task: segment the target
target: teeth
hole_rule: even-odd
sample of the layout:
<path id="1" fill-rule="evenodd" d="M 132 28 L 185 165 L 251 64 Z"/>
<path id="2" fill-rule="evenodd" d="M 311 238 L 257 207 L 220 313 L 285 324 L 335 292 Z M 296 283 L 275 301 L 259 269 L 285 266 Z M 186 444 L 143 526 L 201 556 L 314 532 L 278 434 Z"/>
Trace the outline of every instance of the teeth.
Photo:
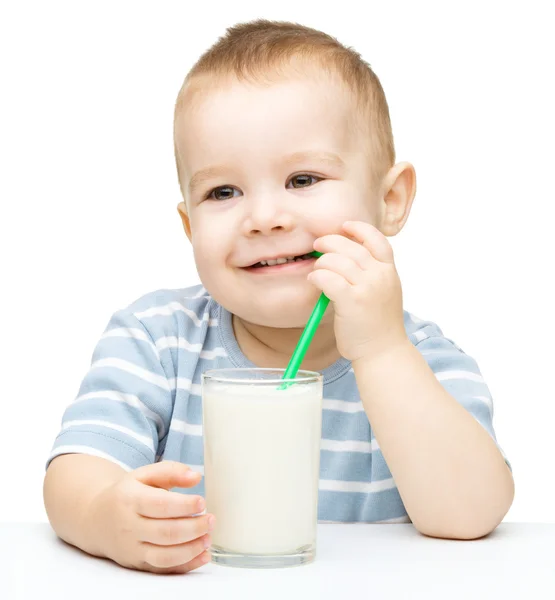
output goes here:
<path id="1" fill-rule="evenodd" d="M 310 253 L 296 257 L 294 256 L 283 257 L 283 258 L 265 260 L 261 260 L 259 264 L 262 266 L 273 266 L 287 263 L 298 262 L 306 259 L 311 258 Z"/>

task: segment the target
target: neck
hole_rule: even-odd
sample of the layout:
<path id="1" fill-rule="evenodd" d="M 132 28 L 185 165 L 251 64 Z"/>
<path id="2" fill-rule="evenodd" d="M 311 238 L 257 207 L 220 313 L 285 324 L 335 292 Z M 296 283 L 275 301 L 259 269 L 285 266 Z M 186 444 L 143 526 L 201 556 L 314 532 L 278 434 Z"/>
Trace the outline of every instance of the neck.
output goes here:
<path id="1" fill-rule="evenodd" d="M 234 315 L 232 320 L 235 337 L 242 352 L 248 359 L 259 367 L 272 368 L 282 368 L 286 367 L 302 332 L 302 328 L 274 328 L 266 327 L 247 322 Z M 301 368 L 307 370 L 320 371 L 336 362 L 340 357 L 336 344 L 333 327 L 333 323 L 327 324 L 322 323 L 318 328 L 303 360 Z"/>

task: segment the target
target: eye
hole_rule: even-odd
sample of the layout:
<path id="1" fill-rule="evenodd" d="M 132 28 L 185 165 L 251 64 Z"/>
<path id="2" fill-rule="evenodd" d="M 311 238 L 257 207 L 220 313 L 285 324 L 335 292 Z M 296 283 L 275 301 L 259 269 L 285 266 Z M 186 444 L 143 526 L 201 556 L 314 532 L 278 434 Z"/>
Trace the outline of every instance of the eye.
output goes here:
<path id="1" fill-rule="evenodd" d="M 240 192 L 236 188 L 229 186 L 221 186 L 216 188 L 215 188 L 208 193 L 205 197 L 205 199 L 217 200 L 220 201 L 229 199 L 234 197 L 233 192 Z"/>
<path id="2" fill-rule="evenodd" d="M 294 188 L 300 188 L 309 187 L 314 184 L 312 182 L 317 182 L 322 180 L 322 178 L 313 175 L 307 174 L 300 174 L 292 177 L 290 181 Z"/>

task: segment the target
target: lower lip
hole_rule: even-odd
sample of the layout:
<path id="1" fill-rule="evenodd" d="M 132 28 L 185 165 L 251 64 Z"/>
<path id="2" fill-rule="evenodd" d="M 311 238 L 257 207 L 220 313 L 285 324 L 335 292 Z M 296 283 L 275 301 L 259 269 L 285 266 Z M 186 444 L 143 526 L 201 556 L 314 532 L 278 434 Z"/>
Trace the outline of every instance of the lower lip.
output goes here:
<path id="1" fill-rule="evenodd" d="M 243 270 L 258 275 L 268 275 L 286 273 L 293 273 L 299 271 L 305 271 L 312 267 L 316 260 L 314 257 L 300 261 L 290 262 L 281 264 L 277 264 L 273 266 L 257 267 L 248 267 Z"/>

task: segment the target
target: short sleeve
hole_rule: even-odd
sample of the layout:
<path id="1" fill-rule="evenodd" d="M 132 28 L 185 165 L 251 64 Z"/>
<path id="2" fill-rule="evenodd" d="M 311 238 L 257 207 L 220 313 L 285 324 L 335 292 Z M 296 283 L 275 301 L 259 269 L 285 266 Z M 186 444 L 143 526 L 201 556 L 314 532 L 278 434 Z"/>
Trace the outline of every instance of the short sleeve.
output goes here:
<path id="1" fill-rule="evenodd" d="M 476 361 L 468 355 L 452 341 L 442 336 L 429 336 L 418 342 L 416 346 L 446 391 L 460 403 L 484 428 L 494 440 L 508 467 L 512 470 L 510 463 L 498 442 L 493 427 L 493 401 L 488 387 L 482 376 Z"/>
<path id="2" fill-rule="evenodd" d="M 157 347 L 142 322 L 127 309 L 114 313 L 93 352 L 91 365 L 82 382 L 76 398 L 66 409 L 63 415 L 61 427 L 47 462 L 47 468 L 53 458 L 62 454 L 79 453 L 97 456 L 110 460 L 128 471 L 156 461 L 159 444 L 166 434 L 169 426 L 172 409 L 172 402 L 175 392 L 162 365 Z"/>

